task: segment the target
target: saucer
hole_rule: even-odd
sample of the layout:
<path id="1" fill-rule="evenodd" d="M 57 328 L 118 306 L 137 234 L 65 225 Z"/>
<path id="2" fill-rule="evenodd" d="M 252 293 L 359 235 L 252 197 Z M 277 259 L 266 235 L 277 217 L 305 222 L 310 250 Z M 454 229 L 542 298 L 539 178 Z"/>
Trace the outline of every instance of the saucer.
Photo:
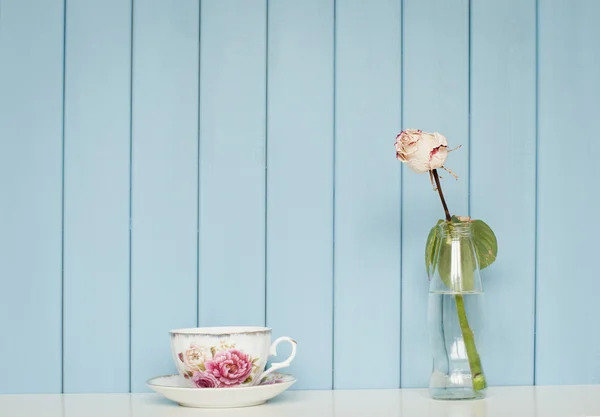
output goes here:
<path id="1" fill-rule="evenodd" d="M 160 376 L 149 379 L 146 383 L 151 389 L 161 394 L 168 399 L 186 407 L 205 408 L 227 408 L 252 406 L 262 404 L 285 391 L 295 383 L 296 379 L 292 375 L 273 372 L 267 379 L 257 386 L 224 388 L 191 388 L 180 374 Z"/>

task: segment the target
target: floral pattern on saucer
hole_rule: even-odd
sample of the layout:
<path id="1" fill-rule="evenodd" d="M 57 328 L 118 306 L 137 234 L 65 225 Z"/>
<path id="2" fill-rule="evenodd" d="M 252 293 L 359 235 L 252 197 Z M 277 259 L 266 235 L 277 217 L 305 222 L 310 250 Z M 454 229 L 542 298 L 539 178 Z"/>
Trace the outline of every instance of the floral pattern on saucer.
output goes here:
<path id="1" fill-rule="evenodd" d="M 277 373 L 279 372 L 273 372 L 262 379 L 262 381 L 258 384 L 261 385 L 269 385 L 283 383 L 293 381 L 294 379 L 291 375 L 287 374 Z"/>
<path id="2" fill-rule="evenodd" d="M 234 387 L 243 384 L 247 384 L 253 382 L 253 375 L 258 369 L 257 362 L 260 358 L 253 358 L 241 350 L 236 348 L 234 344 L 228 344 L 223 342 L 218 346 L 203 346 L 192 343 L 188 349 L 183 352 L 178 353 L 178 357 L 185 367 L 184 377 L 192 381 L 197 388 L 221 388 Z"/>

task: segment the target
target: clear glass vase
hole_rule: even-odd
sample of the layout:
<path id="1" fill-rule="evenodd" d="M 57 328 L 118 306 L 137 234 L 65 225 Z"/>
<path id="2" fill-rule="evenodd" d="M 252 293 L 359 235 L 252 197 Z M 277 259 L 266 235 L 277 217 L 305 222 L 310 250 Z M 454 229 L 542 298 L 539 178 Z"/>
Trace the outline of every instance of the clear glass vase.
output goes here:
<path id="1" fill-rule="evenodd" d="M 483 291 L 470 223 L 455 223 L 443 222 L 439 225 L 429 293 L 429 322 L 430 343 L 433 356 L 433 369 L 429 385 L 430 393 L 434 399 L 452 400 L 475 399 L 484 398 L 487 384 L 480 357 L 478 337 L 483 320 L 482 301 Z"/>

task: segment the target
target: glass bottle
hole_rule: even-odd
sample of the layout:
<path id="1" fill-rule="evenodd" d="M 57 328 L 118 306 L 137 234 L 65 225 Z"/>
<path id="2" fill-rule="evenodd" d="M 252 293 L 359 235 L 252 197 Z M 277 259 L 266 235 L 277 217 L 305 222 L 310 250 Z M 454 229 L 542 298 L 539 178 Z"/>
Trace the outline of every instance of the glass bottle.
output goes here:
<path id="1" fill-rule="evenodd" d="M 433 355 L 433 369 L 429 385 L 430 393 L 434 399 L 455 400 L 484 398 L 487 385 L 486 379 L 481 363 L 478 338 L 482 323 L 482 303 L 483 291 L 470 223 L 458 223 L 442 222 L 438 227 L 438 232 L 429 295 L 429 309 L 428 318 L 431 348 Z"/>

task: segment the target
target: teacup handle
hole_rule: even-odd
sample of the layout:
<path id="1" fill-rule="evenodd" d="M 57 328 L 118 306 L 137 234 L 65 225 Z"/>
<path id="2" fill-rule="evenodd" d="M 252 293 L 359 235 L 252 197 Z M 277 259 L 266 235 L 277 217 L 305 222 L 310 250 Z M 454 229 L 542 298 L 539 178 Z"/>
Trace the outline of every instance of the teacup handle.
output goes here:
<path id="1" fill-rule="evenodd" d="M 269 356 L 277 356 L 276 349 L 278 344 L 282 342 L 289 342 L 292 346 L 292 351 L 289 357 L 285 361 L 276 363 L 272 363 L 270 367 L 261 374 L 257 381 L 262 381 L 264 377 L 277 370 L 282 368 L 289 367 L 296 355 L 296 348 L 297 342 L 289 337 L 280 337 L 273 342 L 269 350 Z"/>

